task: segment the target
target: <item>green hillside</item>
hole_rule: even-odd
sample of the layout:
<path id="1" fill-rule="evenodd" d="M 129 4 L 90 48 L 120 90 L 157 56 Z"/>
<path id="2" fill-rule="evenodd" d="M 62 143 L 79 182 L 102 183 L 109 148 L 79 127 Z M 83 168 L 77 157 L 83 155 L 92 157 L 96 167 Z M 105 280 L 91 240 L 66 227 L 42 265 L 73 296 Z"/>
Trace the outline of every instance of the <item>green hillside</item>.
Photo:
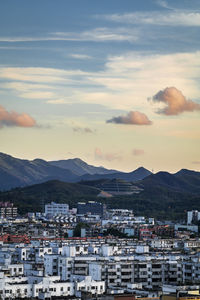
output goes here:
<path id="1" fill-rule="evenodd" d="M 136 184 L 144 190 L 138 194 L 134 194 L 127 196 L 117 196 L 110 198 L 99 198 L 96 196 L 100 193 L 99 185 L 103 181 L 86 182 L 82 182 L 83 184 L 61 182 L 56 180 L 21 188 L 17 188 L 10 191 L 0 193 L 0 201 L 13 201 L 19 208 L 19 213 L 25 213 L 29 211 L 42 211 L 44 204 L 52 201 L 69 204 L 71 208 L 76 206 L 79 201 L 83 201 L 85 202 L 90 200 L 99 201 L 105 203 L 108 208 L 117 208 L 132 209 L 136 215 L 144 215 L 150 217 L 154 217 L 158 219 L 171 219 L 175 220 L 184 219 L 187 210 L 195 209 L 200 210 L 200 192 L 199 188 L 200 184 L 200 172 L 181 171 L 173 175 L 166 172 L 161 172 L 151 175 Z"/>

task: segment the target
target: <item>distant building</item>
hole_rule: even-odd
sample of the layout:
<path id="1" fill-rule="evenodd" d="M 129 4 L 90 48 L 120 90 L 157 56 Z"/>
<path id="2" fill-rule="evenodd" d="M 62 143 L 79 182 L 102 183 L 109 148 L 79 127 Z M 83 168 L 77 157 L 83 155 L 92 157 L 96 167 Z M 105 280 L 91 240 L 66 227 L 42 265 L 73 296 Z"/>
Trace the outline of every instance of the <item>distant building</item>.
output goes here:
<path id="1" fill-rule="evenodd" d="M 193 211 L 188 211 L 187 214 L 187 224 L 189 225 L 193 224 L 197 224 L 197 223 L 200 219 L 200 212 L 196 210 L 191 210 Z"/>
<path id="2" fill-rule="evenodd" d="M 102 184 L 98 186 L 104 193 L 107 193 L 107 195 L 130 195 L 136 193 L 140 193 L 143 189 L 140 188 L 136 186 L 131 183 L 124 180 L 118 179 L 111 179 L 113 180 L 108 180 Z M 102 196 L 101 194 L 98 196 Z"/>
<path id="3" fill-rule="evenodd" d="M 86 203 L 79 202 L 77 206 L 77 213 L 80 214 L 84 214 L 82 215 L 86 214 L 99 215 L 103 216 L 104 215 L 105 207 L 102 203 L 95 202 L 93 201 L 88 201 L 90 202 Z"/>
<path id="4" fill-rule="evenodd" d="M 45 207 L 45 216 L 50 217 L 51 217 L 59 215 L 67 215 L 69 211 L 69 205 L 67 204 L 63 204 L 59 203 L 51 202 L 51 204 L 46 204 Z"/>
<path id="5" fill-rule="evenodd" d="M 17 216 L 17 207 L 14 207 L 14 204 L 10 202 L 0 202 L 0 218 L 16 218 Z"/>

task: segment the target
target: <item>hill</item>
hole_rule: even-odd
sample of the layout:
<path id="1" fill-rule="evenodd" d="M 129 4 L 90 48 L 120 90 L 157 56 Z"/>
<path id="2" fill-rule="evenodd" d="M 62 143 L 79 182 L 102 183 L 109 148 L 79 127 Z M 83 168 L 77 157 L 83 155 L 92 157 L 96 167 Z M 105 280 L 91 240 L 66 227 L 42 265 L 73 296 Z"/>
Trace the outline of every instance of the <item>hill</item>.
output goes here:
<path id="1" fill-rule="evenodd" d="M 136 182 L 152 174 L 150 171 L 142 167 L 139 168 L 131 172 L 125 173 L 127 172 L 116 172 L 109 174 L 99 175 L 101 174 L 88 175 L 88 174 L 81 176 L 80 180 L 81 179 L 83 181 L 89 181 L 105 179 L 119 179 L 131 182 Z"/>
<path id="2" fill-rule="evenodd" d="M 65 181 L 69 181 L 69 182 L 77 180 L 77 175 L 73 173 L 69 170 L 65 170 L 49 164 L 45 161 L 40 159 L 36 159 L 32 161 L 15 158 L 9 155 L 0 152 L 0 190 L 7 190 L 11 188 L 29 185 L 41 182 L 44 182 L 52 179 L 56 179 Z"/>
<path id="3" fill-rule="evenodd" d="M 80 185 L 76 183 L 68 183 L 54 180 L 52 181 L 48 181 L 44 183 L 29 186 L 22 188 L 18 188 L 8 191 L 4 192 L 0 192 L 0 201 L 10 201 L 15 203 L 19 208 L 19 212 L 23 214 L 29 211 L 43 211 L 44 207 L 44 204 L 48 203 L 52 201 L 60 203 L 69 203 L 70 207 L 74 207 L 80 201 L 93 200 L 98 195 L 100 191 L 96 188 Z"/>
<path id="4" fill-rule="evenodd" d="M 148 190 L 152 188 L 164 188 L 169 190 L 170 191 L 187 193 L 196 194 L 200 193 L 200 172 L 198 172 L 187 170 L 181 170 L 175 174 L 171 174 L 167 172 L 159 172 L 155 174 L 152 174 L 141 181 L 136 184 L 138 184 L 146 190 Z"/>
<path id="5" fill-rule="evenodd" d="M 132 209 L 136 215 L 144 215 L 150 217 L 154 217 L 158 219 L 171 219 L 177 220 L 184 219 L 187 210 L 195 209 L 200 210 L 200 193 L 199 189 L 200 173 L 187 170 L 174 174 L 170 174 L 166 172 L 160 172 L 149 176 L 135 184 L 133 184 L 142 189 L 140 193 L 136 194 L 119 196 L 114 196 L 111 198 L 98 198 L 97 195 L 99 194 L 101 187 L 108 180 L 103 180 L 83 182 L 81 184 L 73 183 L 68 183 L 56 181 L 49 181 L 44 183 L 21 188 L 17 188 L 10 191 L 0 193 L 0 201 L 12 201 L 18 206 L 21 213 L 25 213 L 29 211 L 41 211 L 44 204 L 53 201 L 61 203 L 68 203 L 72 207 L 76 207 L 78 201 L 82 201 L 86 202 L 90 200 L 98 201 L 106 204 L 108 208 L 117 208 Z"/>
<path id="6" fill-rule="evenodd" d="M 102 175 L 106 174 L 110 174 L 118 171 L 114 170 L 109 170 L 103 167 L 96 167 L 88 164 L 82 160 L 78 158 L 74 158 L 76 159 L 72 159 L 53 161 L 49 161 L 50 164 L 61 168 L 71 170 L 71 171 L 79 176 L 81 176 L 87 174 L 91 175 L 98 174 Z"/>

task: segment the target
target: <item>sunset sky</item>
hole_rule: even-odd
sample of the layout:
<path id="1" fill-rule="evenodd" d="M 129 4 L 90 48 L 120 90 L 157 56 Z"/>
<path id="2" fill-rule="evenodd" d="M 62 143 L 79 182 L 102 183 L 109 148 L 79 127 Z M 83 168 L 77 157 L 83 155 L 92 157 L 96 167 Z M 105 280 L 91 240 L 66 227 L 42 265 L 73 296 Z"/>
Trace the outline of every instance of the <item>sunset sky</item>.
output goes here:
<path id="1" fill-rule="evenodd" d="M 41 158 L 48 160 L 58 160 L 78 157 L 91 164 L 127 171 L 131 171 L 141 166 L 156 172 L 160 170 L 175 172 L 183 168 L 200 170 L 200 0 L 194 0 L 66 0 L 8 0 L 0 2 L 0 151 L 16 157 L 28 159 Z"/>

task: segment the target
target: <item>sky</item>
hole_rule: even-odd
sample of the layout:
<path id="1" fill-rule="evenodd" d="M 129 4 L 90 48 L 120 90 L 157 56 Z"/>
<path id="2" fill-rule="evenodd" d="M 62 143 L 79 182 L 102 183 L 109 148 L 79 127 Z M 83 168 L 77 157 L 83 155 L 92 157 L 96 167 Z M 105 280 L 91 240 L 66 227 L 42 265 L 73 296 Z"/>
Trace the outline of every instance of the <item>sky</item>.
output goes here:
<path id="1" fill-rule="evenodd" d="M 161 170 L 174 173 L 183 168 L 200 171 L 200 0 L 194 0 L 72 0 L 8 0 L 0 2 L 0 151 L 22 159 L 30 159 L 41 158 L 47 160 L 58 160 L 78 157 L 90 164 L 125 171 L 131 171 L 141 166 L 156 172 Z"/>

